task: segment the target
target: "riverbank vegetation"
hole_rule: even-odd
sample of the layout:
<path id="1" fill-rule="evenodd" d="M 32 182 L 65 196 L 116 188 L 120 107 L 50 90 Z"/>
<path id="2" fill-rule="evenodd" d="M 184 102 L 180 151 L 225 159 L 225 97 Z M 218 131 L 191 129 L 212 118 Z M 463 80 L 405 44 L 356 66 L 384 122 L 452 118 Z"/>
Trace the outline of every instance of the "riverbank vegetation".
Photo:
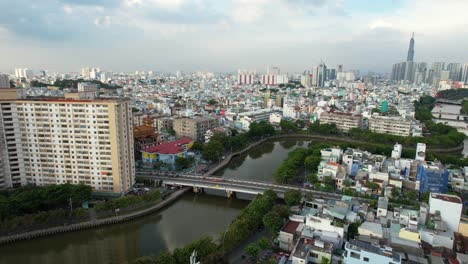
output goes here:
<path id="1" fill-rule="evenodd" d="M 190 256 L 195 249 L 197 252 L 197 260 L 204 264 L 218 264 L 227 263 L 224 254 L 237 247 L 262 226 L 265 215 L 274 210 L 275 206 L 276 194 L 273 190 L 266 190 L 263 195 L 259 195 L 246 207 L 242 211 L 233 221 L 227 229 L 219 236 L 221 241 L 215 241 L 210 237 L 204 237 L 193 242 L 181 248 L 175 249 L 172 253 L 168 252 L 163 253 L 157 256 L 148 256 L 142 257 L 131 263 L 136 264 L 185 264 L 189 262 Z M 282 209 L 277 210 L 282 211 Z"/>
<path id="2" fill-rule="evenodd" d="M 221 159 L 223 154 L 226 152 L 238 151 L 248 146 L 250 143 L 255 142 L 264 137 L 272 136 L 276 134 L 274 127 L 270 124 L 264 121 L 259 122 L 250 124 L 250 128 L 248 133 L 238 133 L 233 132 L 233 136 L 229 137 L 225 133 L 219 132 L 214 133 L 209 142 L 205 144 L 198 143 L 194 145 L 193 149 L 201 152 L 204 159 L 213 162 L 219 162 Z"/>
<path id="3" fill-rule="evenodd" d="M 273 174 L 273 178 L 275 182 L 280 183 L 287 183 L 291 181 L 299 172 L 299 170 L 303 164 L 304 160 L 307 156 L 308 152 L 305 148 L 298 148 L 288 153 L 288 157 L 276 170 Z"/>
<path id="4" fill-rule="evenodd" d="M 91 198 L 91 187 L 83 185 L 78 185 L 64 184 L 62 185 L 52 185 L 43 187 L 33 186 L 26 186 L 16 189 L 0 191 L 0 234 L 4 235 L 59 225 L 64 223 L 80 221 L 87 216 L 85 210 L 80 208 L 83 202 L 88 202 Z"/>
<path id="5" fill-rule="evenodd" d="M 20 216 L 33 214 L 39 212 L 52 210 L 69 208 L 71 205 L 76 207 L 81 205 L 82 203 L 91 200 L 92 187 L 83 185 L 61 184 L 63 185 L 53 185 L 41 187 L 32 185 L 10 190 L 6 190 L 0 191 L 0 220 L 4 221 L 6 219 Z"/>
<path id="6" fill-rule="evenodd" d="M 127 207 L 132 206 L 139 204 L 153 202 L 158 200 L 161 198 L 161 194 L 159 190 L 153 190 L 142 195 L 136 196 L 131 195 L 129 196 L 125 196 L 109 200 L 105 202 L 96 205 L 94 208 L 97 211 L 103 211 L 114 210 Z"/>

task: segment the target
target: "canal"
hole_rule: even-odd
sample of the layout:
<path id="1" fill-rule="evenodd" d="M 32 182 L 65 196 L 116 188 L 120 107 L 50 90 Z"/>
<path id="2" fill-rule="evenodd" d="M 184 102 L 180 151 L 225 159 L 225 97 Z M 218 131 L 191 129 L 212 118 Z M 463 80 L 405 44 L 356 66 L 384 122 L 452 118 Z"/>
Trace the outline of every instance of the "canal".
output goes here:
<path id="1" fill-rule="evenodd" d="M 217 237 L 221 234 L 244 207 L 248 204 L 249 200 L 229 199 L 223 197 L 204 194 L 198 195 L 187 193 L 167 208 L 159 212 L 140 218 L 135 221 L 76 232 L 69 233 L 27 241 L 23 241 L 0 246 L 0 263 L 43 264 L 65 263 L 76 264 L 86 263 L 93 264 L 120 263 L 133 260 L 143 255 L 156 255 L 164 251 L 171 250 L 185 245 L 205 235 Z"/>
<path id="2" fill-rule="evenodd" d="M 240 199 L 228 199 L 224 197 L 205 194 L 198 195 L 188 193 L 165 209 L 159 212 L 140 218 L 135 221 L 76 232 L 69 233 L 27 241 L 0 246 L 0 264 L 14 263 L 29 264 L 89 263 L 93 264 L 120 263 L 133 260 L 141 256 L 154 255 L 183 246 L 205 235 L 218 237 L 249 202 L 253 197 L 238 194 Z M 286 139 L 277 141 L 268 142 L 252 149 L 243 155 L 235 157 L 227 167 L 217 173 L 227 178 L 260 180 L 265 181 L 272 181 L 272 174 L 281 163 L 286 159 L 289 152 L 299 147 L 307 147 L 308 141 L 299 141 L 295 139 Z M 220 196 L 224 192 L 214 191 Z"/>
<path id="3" fill-rule="evenodd" d="M 244 180 L 253 180 L 271 182 L 273 181 L 272 175 L 278 167 L 287 157 L 289 152 L 299 147 L 304 147 L 305 149 L 310 141 L 303 141 L 295 139 L 282 139 L 280 140 L 267 142 L 250 150 L 242 155 L 237 156 L 232 159 L 229 165 L 216 173 L 216 174 L 225 178 Z"/>

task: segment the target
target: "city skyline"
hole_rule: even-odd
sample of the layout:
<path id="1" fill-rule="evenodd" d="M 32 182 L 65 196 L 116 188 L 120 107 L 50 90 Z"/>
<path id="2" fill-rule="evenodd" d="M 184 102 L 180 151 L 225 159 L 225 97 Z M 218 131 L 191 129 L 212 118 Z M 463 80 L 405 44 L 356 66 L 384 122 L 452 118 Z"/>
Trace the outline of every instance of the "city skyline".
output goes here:
<path id="1" fill-rule="evenodd" d="M 448 11 L 466 9 L 468 3 L 453 1 L 449 4 L 438 1 L 370 1 L 366 0 L 354 1 L 325 0 L 321 1 L 241 1 L 226 3 L 206 1 L 164 1 L 160 0 L 102 1 L 82 1 L 63 0 L 59 1 L 44 1 L 39 5 L 29 1 L 7 2 L 0 5 L 6 12 L 0 19 L 0 49 L 3 55 L 0 71 L 9 72 L 18 67 L 64 72 L 71 71 L 77 72 L 83 67 L 96 65 L 112 71 L 125 72 L 140 70 L 174 71 L 179 70 L 191 72 L 199 70 L 218 72 L 234 72 L 239 68 L 265 69 L 267 65 L 277 65 L 285 72 L 301 72 L 319 64 L 323 60 L 329 69 L 341 63 L 348 69 L 386 73 L 390 72 L 392 63 L 404 60 L 409 38 L 414 30 L 418 37 L 418 51 L 414 60 L 428 62 L 442 61 L 463 63 L 468 61 L 468 55 L 463 53 L 463 47 L 468 45 L 467 30 L 468 22 L 460 15 Z"/>

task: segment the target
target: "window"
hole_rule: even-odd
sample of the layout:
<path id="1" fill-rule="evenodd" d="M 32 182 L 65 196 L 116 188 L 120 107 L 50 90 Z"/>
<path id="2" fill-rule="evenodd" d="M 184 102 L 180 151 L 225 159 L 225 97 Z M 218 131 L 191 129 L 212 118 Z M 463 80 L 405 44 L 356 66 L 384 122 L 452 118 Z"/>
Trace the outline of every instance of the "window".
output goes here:
<path id="1" fill-rule="evenodd" d="M 314 253 L 315 252 L 310 252 L 310 257 L 314 258 L 318 258 L 318 254 Z"/>
<path id="2" fill-rule="evenodd" d="M 363 259 L 364 262 L 369 262 L 369 258 L 365 257 Z"/>
<path id="3" fill-rule="evenodd" d="M 350 252 L 350 257 L 358 259 L 360 259 L 360 254 L 354 252 Z"/>

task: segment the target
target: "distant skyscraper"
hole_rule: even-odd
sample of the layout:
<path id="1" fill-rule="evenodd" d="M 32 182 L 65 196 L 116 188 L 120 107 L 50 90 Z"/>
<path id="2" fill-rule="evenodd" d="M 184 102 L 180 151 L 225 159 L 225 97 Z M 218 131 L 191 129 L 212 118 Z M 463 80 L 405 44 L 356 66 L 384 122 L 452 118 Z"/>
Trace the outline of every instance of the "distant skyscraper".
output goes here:
<path id="1" fill-rule="evenodd" d="M 267 68 L 267 75 L 279 75 L 280 73 L 280 68 L 275 66 L 270 69 L 270 67 Z"/>
<path id="2" fill-rule="evenodd" d="M 461 81 L 465 83 L 465 84 L 468 83 L 468 63 L 464 63 L 462 70 L 462 72 Z"/>
<path id="3" fill-rule="evenodd" d="M 434 84 L 436 79 L 438 79 L 441 77 L 441 73 L 445 68 L 445 62 L 434 62 L 432 65 L 432 76 L 428 76 L 432 78 L 429 80 L 431 84 Z"/>
<path id="4" fill-rule="evenodd" d="M 341 64 L 339 64 L 337 68 L 337 71 L 338 73 L 343 72 L 343 65 Z"/>
<path id="5" fill-rule="evenodd" d="M 33 71 L 27 68 L 16 68 L 15 71 L 15 76 L 18 78 L 29 78 L 33 76 Z"/>
<path id="6" fill-rule="evenodd" d="M 8 75 L 0 74 L 0 88 L 10 88 L 10 84 Z"/>
<path id="7" fill-rule="evenodd" d="M 415 45 L 414 38 L 414 34 L 413 32 L 412 37 L 410 40 L 409 48 L 408 50 L 407 61 L 413 61 L 414 59 L 414 43 Z"/>
<path id="8" fill-rule="evenodd" d="M 406 69 L 407 63 L 405 62 L 401 62 L 393 65 L 391 79 L 396 81 L 400 81 L 405 79 Z"/>
<path id="9" fill-rule="evenodd" d="M 319 66 L 315 66 L 312 71 L 312 85 L 316 87 L 324 87 L 325 83 L 325 82 L 327 79 L 327 68 L 325 64 L 323 63 L 322 62 Z"/>
<path id="10" fill-rule="evenodd" d="M 449 63 L 448 62 L 447 69 L 450 73 L 448 74 L 450 75 L 449 78 L 453 81 L 461 81 L 462 64 L 460 63 Z"/>

